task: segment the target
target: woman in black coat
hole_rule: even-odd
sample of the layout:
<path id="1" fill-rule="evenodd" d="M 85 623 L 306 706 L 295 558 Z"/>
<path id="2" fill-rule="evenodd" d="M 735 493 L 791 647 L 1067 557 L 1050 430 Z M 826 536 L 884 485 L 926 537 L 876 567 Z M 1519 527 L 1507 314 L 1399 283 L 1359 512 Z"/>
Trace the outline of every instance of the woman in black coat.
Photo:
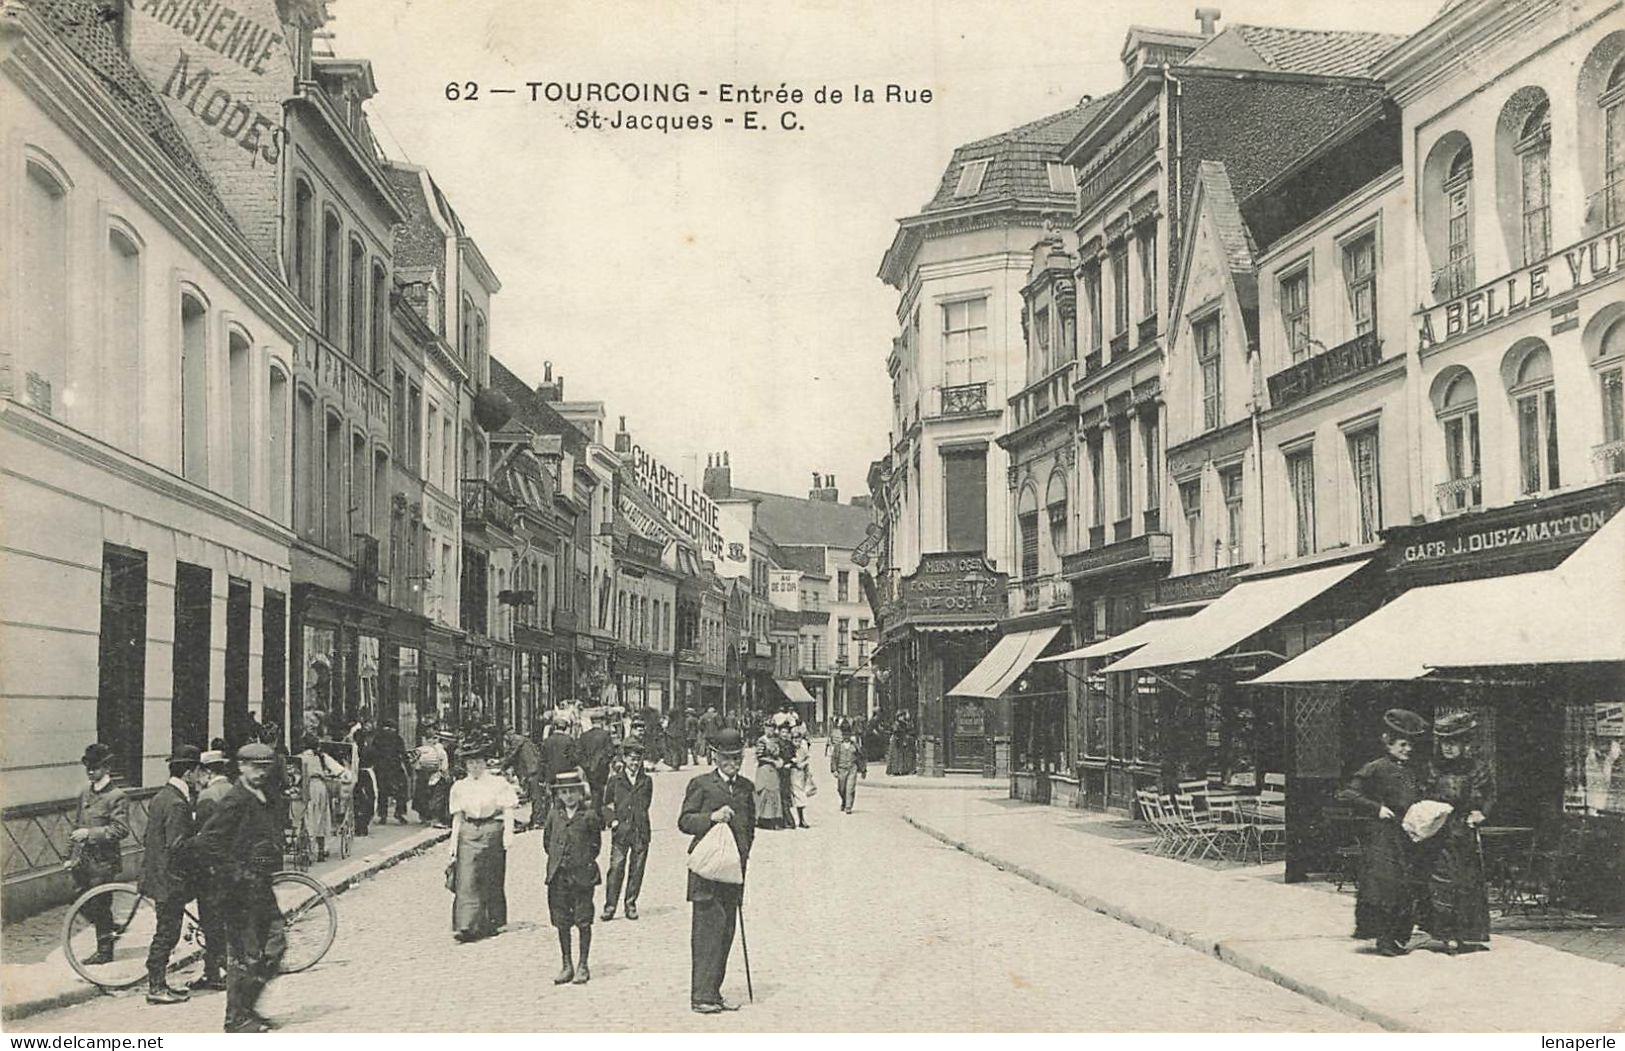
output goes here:
<path id="1" fill-rule="evenodd" d="M 1385 956 L 1403 955 L 1412 932 L 1421 888 L 1417 876 L 1417 850 L 1400 825 L 1407 809 L 1423 797 L 1427 775 L 1425 765 L 1411 761 L 1414 741 L 1425 733 L 1427 723 L 1415 712 L 1392 708 L 1385 713 L 1382 739 L 1386 754 L 1360 768 L 1337 798 L 1369 819 L 1363 839 L 1356 908 L 1356 939 L 1375 939 L 1378 952 Z"/>
<path id="2" fill-rule="evenodd" d="M 1490 769 L 1471 755 L 1467 737 L 1477 724 L 1471 713 L 1463 712 L 1440 717 L 1433 726 L 1437 753 L 1427 798 L 1448 802 L 1454 809 L 1443 828 L 1424 843 L 1428 864 L 1428 913 L 1423 925 L 1433 936 L 1444 941 L 1450 954 L 1487 948 L 1490 936 L 1488 894 L 1476 829 L 1494 804 L 1494 787 Z"/>

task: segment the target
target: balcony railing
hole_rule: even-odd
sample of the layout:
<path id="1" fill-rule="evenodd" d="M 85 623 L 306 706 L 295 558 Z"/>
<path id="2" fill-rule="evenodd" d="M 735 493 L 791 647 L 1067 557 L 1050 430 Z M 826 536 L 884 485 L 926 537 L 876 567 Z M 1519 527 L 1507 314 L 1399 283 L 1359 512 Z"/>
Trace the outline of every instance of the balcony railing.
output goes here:
<path id="1" fill-rule="evenodd" d="M 1067 362 L 1054 372 L 1033 384 L 1011 398 L 1015 427 L 1021 427 L 1039 418 L 1056 407 L 1071 402 L 1071 378 L 1076 366 L 1074 362 Z"/>
<path id="2" fill-rule="evenodd" d="M 941 399 L 940 415 L 945 416 L 954 416 L 980 413 L 988 411 L 988 382 L 982 382 L 940 387 Z"/>
<path id="3" fill-rule="evenodd" d="M 1071 586 L 1055 573 L 1032 576 L 1010 583 L 1007 590 L 1008 608 L 1012 614 L 1037 612 L 1067 607 L 1071 600 Z"/>
<path id="4" fill-rule="evenodd" d="M 1103 165 L 1091 172 L 1086 172 L 1080 182 L 1078 200 L 1080 212 L 1088 210 L 1093 204 L 1112 191 L 1118 189 L 1131 172 L 1155 154 L 1158 144 L 1159 122 L 1153 121 L 1126 141 Z"/>
<path id="5" fill-rule="evenodd" d="M 464 527 L 491 526 L 511 531 L 515 521 L 515 508 L 489 481 L 477 479 L 463 479 L 461 485 Z"/>
<path id="6" fill-rule="evenodd" d="M 1470 253 L 1433 270 L 1431 283 L 1433 293 L 1437 301 L 1449 300 L 1465 294 L 1474 287 L 1474 256 Z"/>
<path id="7" fill-rule="evenodd" d="M 1481 475 L 1474 475 L 1448 481 L 1435 486 L 1435 496 L 1442 514 L 1448 515 L 1480 506 L 1482 500 Z"/>
<path id="8" fill-rule="evenodd" d="M 1106 526 L 1102 524 L 1090 526 L 1088 530 L 1088 548 L 1093 549 L 1105 546 L 1106 542 Z"/>
<path id="9" fill-rule="evenodd" d="M 1085 356 L 1084 361 L 1084 374 L 1087 375 L 1095 373 L 1101 370 L 1103 366 L 1103 350 L 1098 347 Z"/>
<path id="10" fill-rule="evenodd" d="M 1381 340 L 1371 331 L 1275 373 L 1267 379 L 1272 407 L 1279 408 L 1288 405 L 1330 385 L 1374 367 L 1381 362 Z"/>
<path id="11" fill-rule="evenodd" d="M 1131 517 L 1125 517 L 1114 522 L 1113 529 L 1113 538 L 1114 542 L 1120 542 L 1131 538 L 1133 534 Z"/>
<path id="12" fill-rule="evenodd" d="M 1130 348 L 1129 344 L 1130 338 L 1129 331 L 1125 330 L 1112 337 L 1109 344 L 1114 361 L 1118 360 L 1121 356 L 1127 353 Z"/>
<path id="13" fill-rule="evenodd" d="M 1597 464 L 1599 476 L 1606 479 L 1625 473 L 1625 438 L 1603 443 L 1592 447 L 1592 461 Z"/>
<path id="14" fill-rule="evenodd" d="M 1139 344 L 1143 344 L 1155 338 L 1158 332 L 1159 318 L 1155 313 L 1137 322 L 1137 336 Z"/>

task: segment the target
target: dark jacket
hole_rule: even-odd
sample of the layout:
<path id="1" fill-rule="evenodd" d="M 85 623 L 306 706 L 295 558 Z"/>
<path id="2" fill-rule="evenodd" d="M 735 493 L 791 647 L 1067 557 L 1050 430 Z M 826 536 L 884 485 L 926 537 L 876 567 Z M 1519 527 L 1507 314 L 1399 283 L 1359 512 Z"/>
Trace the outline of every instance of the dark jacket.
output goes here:
<path id="1" fill-rule="evenodd" d="M 600 727 L 594 726 L 583 733 L 577 742 L 580 764 L 584 774 L 588 780 L 601 785 L 608 774 L 609 765 L 613 750 L 613 742 L 608 732 Z"/>
<path id="2" fill-rule="evenodd" d="M 110 781 L 99 791 L 87 784 L 80 791 L 74 821 L 74 829 L 87 829 L 88 838 L 74 850 L 69 867 L 83 870 L 86 878 L 96 883 L 118 878 L 121 867 L 122 842 L 130 833 L 128 802 L 125 792 Z"/>
<path id="3" fill-rule="evenodd" d="M 266 801 L 262 803 L 243 784 L 237 784 L 226 794 L 208 821 L 197 833 L 193 846 L 193 854 L 198 863 L 216 871 L 224 887 L 268 880 L 282 865 L 282 838 L 276 798 L 269 795 L 268 784 Z"/>
<path id="4" fill-rule="evenodd" d="M 190 841 L 195 832 L 191 798 L 167 781 L 151 799 L 144 839 L 144 853 L 138 890 L 155 901 L 190 900 L 194 895 L 190 870 Z"/>
<path id="5" fill-rule="evenodd" d="M 575 742 L 568 733 L 562 730 L 556 730 L 542 741 L 540 749 L 543 779 L 551 783 L 558 773 L 575 768 L 577 764 L 577 751 Z"/>
<path id="6" fill-rule="evenodd" d="M 520 737 L 504 758 L 504 767 L 510 770 L 523 781 L 527 781 L 538 776 L 542 769 L 542 757 L 535 744 L 525 737 Z"/>
<path id="7" fill-rule="evenodd" d="M 544 827 L 543 846 L 547 856 L 546 880 L 549 885 L 559 880 L 580 887 L 591 887 L 602 881 L 597 861 L 601 846 L 602 818 L 585 800 L 573 817 L 567 817 L 564 806 L 555 799 L 549 811 Z"/>
<path id="8" fill-rule="evenodd" d="M 734 777 L 731 789 L 715 770 L 691 779 L 687 787 L 678 821 L 678 828 L 692 837 L 689 849 L 690 853 L 712 826 L 710 814 L 725 805 L 732 807 L 734 812 L 728 823 L 732 829 L 741 856 L 742 868 L 748 863 L 755 827 L 754 785 L 742 775 Z M 738 888 L 697 877 L 691 870 L 688 875 L 687 901 L 700 901 L 739 894 Z"/>
<path id="9" fill-rule="evenodd" d="M 404 779 L 407 760 L 407 750 L 403 739 L 397 730 L 379 728 L 368 741 L 371 754 L 371 763 L 381 781 L 393 785 L 399 783 Z"/>
<path id="10" fill-rule="evenodd" d="M 647 773 L 639 773 L 635 783 L 629 781 L 623 772 L 617 772 L 608 781 L 605 819 L 609 822 L 619 822 L 612 829 L 612 843 L 647 847 L 651 837 L 649 812 L 652 801 L 652 780 Z"/>

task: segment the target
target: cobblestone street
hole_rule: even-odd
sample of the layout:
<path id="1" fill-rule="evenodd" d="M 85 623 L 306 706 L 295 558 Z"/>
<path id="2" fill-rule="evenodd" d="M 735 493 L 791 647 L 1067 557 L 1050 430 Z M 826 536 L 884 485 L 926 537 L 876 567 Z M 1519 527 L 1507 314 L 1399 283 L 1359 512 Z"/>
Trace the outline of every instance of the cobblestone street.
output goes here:
<path id="1" fill-rule="evenodd" d="M 683 836 L 675 830 L 675 815 L 689 772 L 656 774 L 655 839 L 638 920 L 595 924 L 591 985 L 555 988 L 550 980 L 558 965 L 556 939 L 547 924 L 539 834 L 523 834 L 509 859 L 510 926 L 496 940 L 460 946 L 449 935 L 450 896 L 442 887 L 443 847 L 386 871 L 340 898 L 340 938 L 318 968 L 273 982 L 261 1007 L 290 1031 L 578 1030 L 1211 1030 L 1367 1030 L 1364 1024 L 1203 955 L 1091 912 L 942 844 L 906 825 L 893 810 L 897 793 L 862 790 L 856 814 L 841 816 L 827 774 L 809 815 L 813 830 L 759 834 L 745 907 L 757 999 L 750 1006 L 737 943 L 725 993 L 746 1006 L 735 1015 L 696 1016 L 687 1008 L 689 918 L 684 893 Z M 12 1028 L 31 1031 L 208 1031 L 221 1026 L 222 995 L 195 996 L 190 1004 L 152 1008 L 136 991 L 20 1020 Z M 1145 982 L 1153 974 L 1159 991 L 1155 1011 L 1146 1007 Z"/>

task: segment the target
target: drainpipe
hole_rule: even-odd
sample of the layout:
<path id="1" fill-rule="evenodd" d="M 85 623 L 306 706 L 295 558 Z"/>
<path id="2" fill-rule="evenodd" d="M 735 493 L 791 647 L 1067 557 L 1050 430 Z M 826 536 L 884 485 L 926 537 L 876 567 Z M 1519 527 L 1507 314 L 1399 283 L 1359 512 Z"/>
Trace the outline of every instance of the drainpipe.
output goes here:
<path id="1" fill-rule="evenodd" d="M 1258 509 L 1256 520 L 1258 524 L 1259 566 L 1268 561 L 1267 548 L 1266 488 L 1262 468 L 1260 392 L 1261 372 L 1261 347 L 1251 347 L 1252 396 L 1250 400 L 1250 414 Z"/>

